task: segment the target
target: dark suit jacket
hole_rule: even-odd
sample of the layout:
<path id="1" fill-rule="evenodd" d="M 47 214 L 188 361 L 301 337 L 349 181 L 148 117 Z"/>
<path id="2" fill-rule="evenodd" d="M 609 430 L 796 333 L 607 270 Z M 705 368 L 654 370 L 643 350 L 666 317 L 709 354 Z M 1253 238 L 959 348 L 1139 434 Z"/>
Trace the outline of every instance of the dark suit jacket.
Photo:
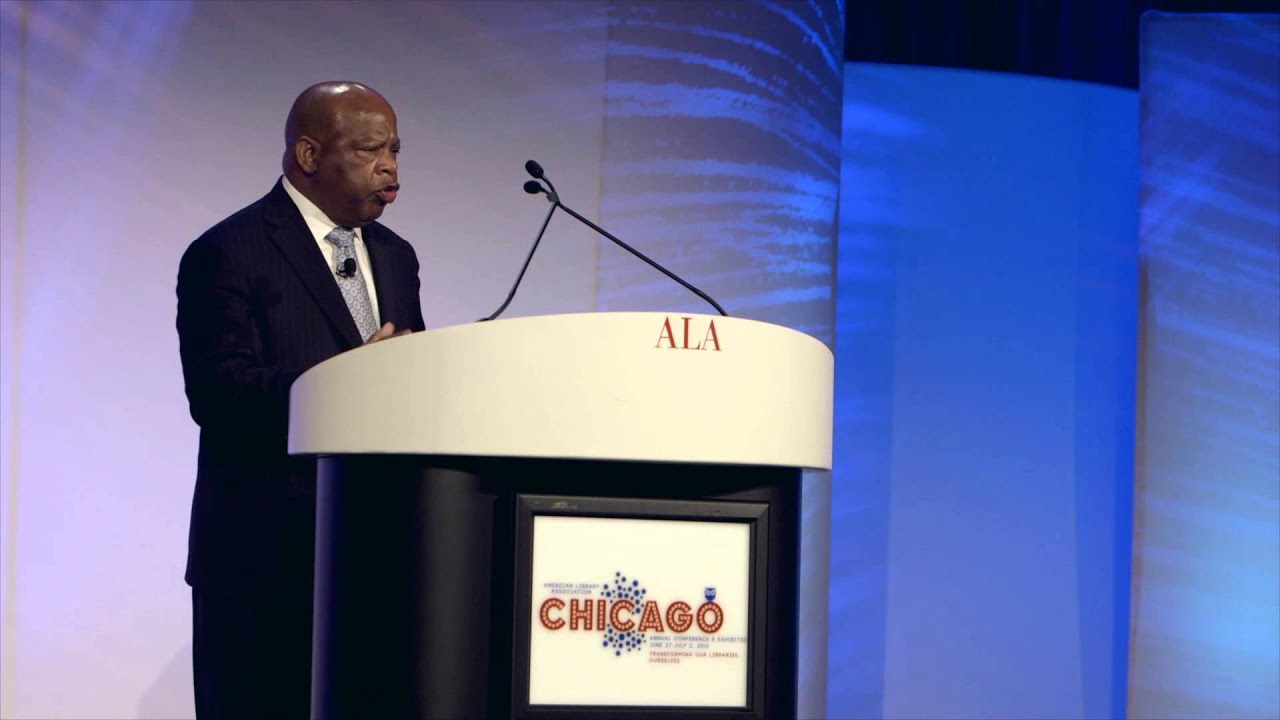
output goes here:
<path id="1" fill-rule="evenodd" d="M 186 579 L 194 585 L 269 583 L 292 579 L 305 583 L 310 576 L 314 541 L 315 461 L 286 455 L 289 389 L 298 375 L 321 361 L 361 344 L 361 338 L 332 273 L 295 204 L 279 182 L 265 197 L 217 224 L 190 245 L 180 264 L 177 288 L 177 325 L 185 384 L 191 415 L 200 428 L 199 458 L 191 522 Z M 362 229 L 373 272 L 381 322 L 393 322 L 397 329 L 424 330 L 419 297 L 418 261 L 411 244 L 375 222 Z"/>

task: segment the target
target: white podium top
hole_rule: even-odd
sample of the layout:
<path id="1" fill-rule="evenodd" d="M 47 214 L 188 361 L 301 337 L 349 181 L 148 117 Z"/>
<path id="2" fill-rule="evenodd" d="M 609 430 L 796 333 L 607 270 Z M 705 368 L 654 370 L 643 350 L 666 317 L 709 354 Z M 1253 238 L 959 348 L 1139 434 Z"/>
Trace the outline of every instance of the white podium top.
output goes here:
<path id="1" fill-rule="evenodd" d="M 740 318 L 654 313 L 591 313 L 518 318 L 448 327 L 388 340 L 344 353 L 314 367 L 296 381 L 291 392 L 289 447 L 290 454 L 422 454 L 735 464 L 829 469 L 831 464 L 834 364 L 831 350 L 811 336 L 780 326 Z"/>

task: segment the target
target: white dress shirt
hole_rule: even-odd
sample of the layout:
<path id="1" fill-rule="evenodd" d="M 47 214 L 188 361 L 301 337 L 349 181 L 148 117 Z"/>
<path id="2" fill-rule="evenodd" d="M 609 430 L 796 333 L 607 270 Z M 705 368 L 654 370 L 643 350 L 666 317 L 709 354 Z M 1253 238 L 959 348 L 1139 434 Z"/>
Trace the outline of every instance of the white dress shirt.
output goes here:
<path id="1" fill-rule="evenodd" d="M 287 178 L 282 177 L 282 182 L 286 192 L 296 205 L 314 237 L 326 263 L 336 282 L 338 277 L 335 260 L 336 248 L 324 238 L 338 225 L 328 218 L 322 211 L 291 184 Z M 363 240 L 361 228 L 354 228 L 356 259 L 369 296 L 375 323 L 380 327 L 382 323 L 380 318 L 378 302 L 367 247 Z"/>

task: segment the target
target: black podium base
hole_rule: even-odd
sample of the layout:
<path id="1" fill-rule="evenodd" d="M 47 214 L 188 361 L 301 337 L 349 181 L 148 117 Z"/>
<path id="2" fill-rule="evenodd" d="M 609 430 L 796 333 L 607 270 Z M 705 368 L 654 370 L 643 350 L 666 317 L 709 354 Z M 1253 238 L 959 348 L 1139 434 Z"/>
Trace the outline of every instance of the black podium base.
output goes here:
<path id="1" fill-rule="evenodd" d="M 556 717 L 689 718 L 789 718 L 795 715 L 796 689 L 800 471 L 776 468 L 583 461 L 405 456 L 334 456 L 319 460 L 317 519 L 315 620 L 313 644 L 312 717 L 317 719 L 368 718 L 544 718 L 547 714 L 521 708 L 512 686 L 520 658 L 514 657 L 515 598 L 528 588 L 515 588 L 517 546 L 515 513 L 519 495 L 545 495 L 697 501 L 717 500 L 768 504 L 769 524 L 765 585 L 767 615 L 764 636 L 752 638 L 750 681 L 761 700 L 746 710 L 582 709 L 556 708 Z"/>

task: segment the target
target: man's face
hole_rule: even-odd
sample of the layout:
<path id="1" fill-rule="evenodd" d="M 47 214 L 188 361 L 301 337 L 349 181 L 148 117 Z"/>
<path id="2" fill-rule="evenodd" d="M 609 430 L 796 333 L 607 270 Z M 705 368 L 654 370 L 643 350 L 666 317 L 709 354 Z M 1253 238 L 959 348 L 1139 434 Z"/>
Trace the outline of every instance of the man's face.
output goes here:
<path id="1" fill-rule="evenodd" d="M 400 147 L 394 111 L 385 103 L 371 101 L 355 104 L 340 113 L 336 119 L 332 136 L 322 146 L 317 158 L 316 187 L 328 207 L 321 207 L 335 223 L 348 227 L 361 227 L 379 218 L 387 205 L 394 201 L 399 188 L 397 157 Z"/>

